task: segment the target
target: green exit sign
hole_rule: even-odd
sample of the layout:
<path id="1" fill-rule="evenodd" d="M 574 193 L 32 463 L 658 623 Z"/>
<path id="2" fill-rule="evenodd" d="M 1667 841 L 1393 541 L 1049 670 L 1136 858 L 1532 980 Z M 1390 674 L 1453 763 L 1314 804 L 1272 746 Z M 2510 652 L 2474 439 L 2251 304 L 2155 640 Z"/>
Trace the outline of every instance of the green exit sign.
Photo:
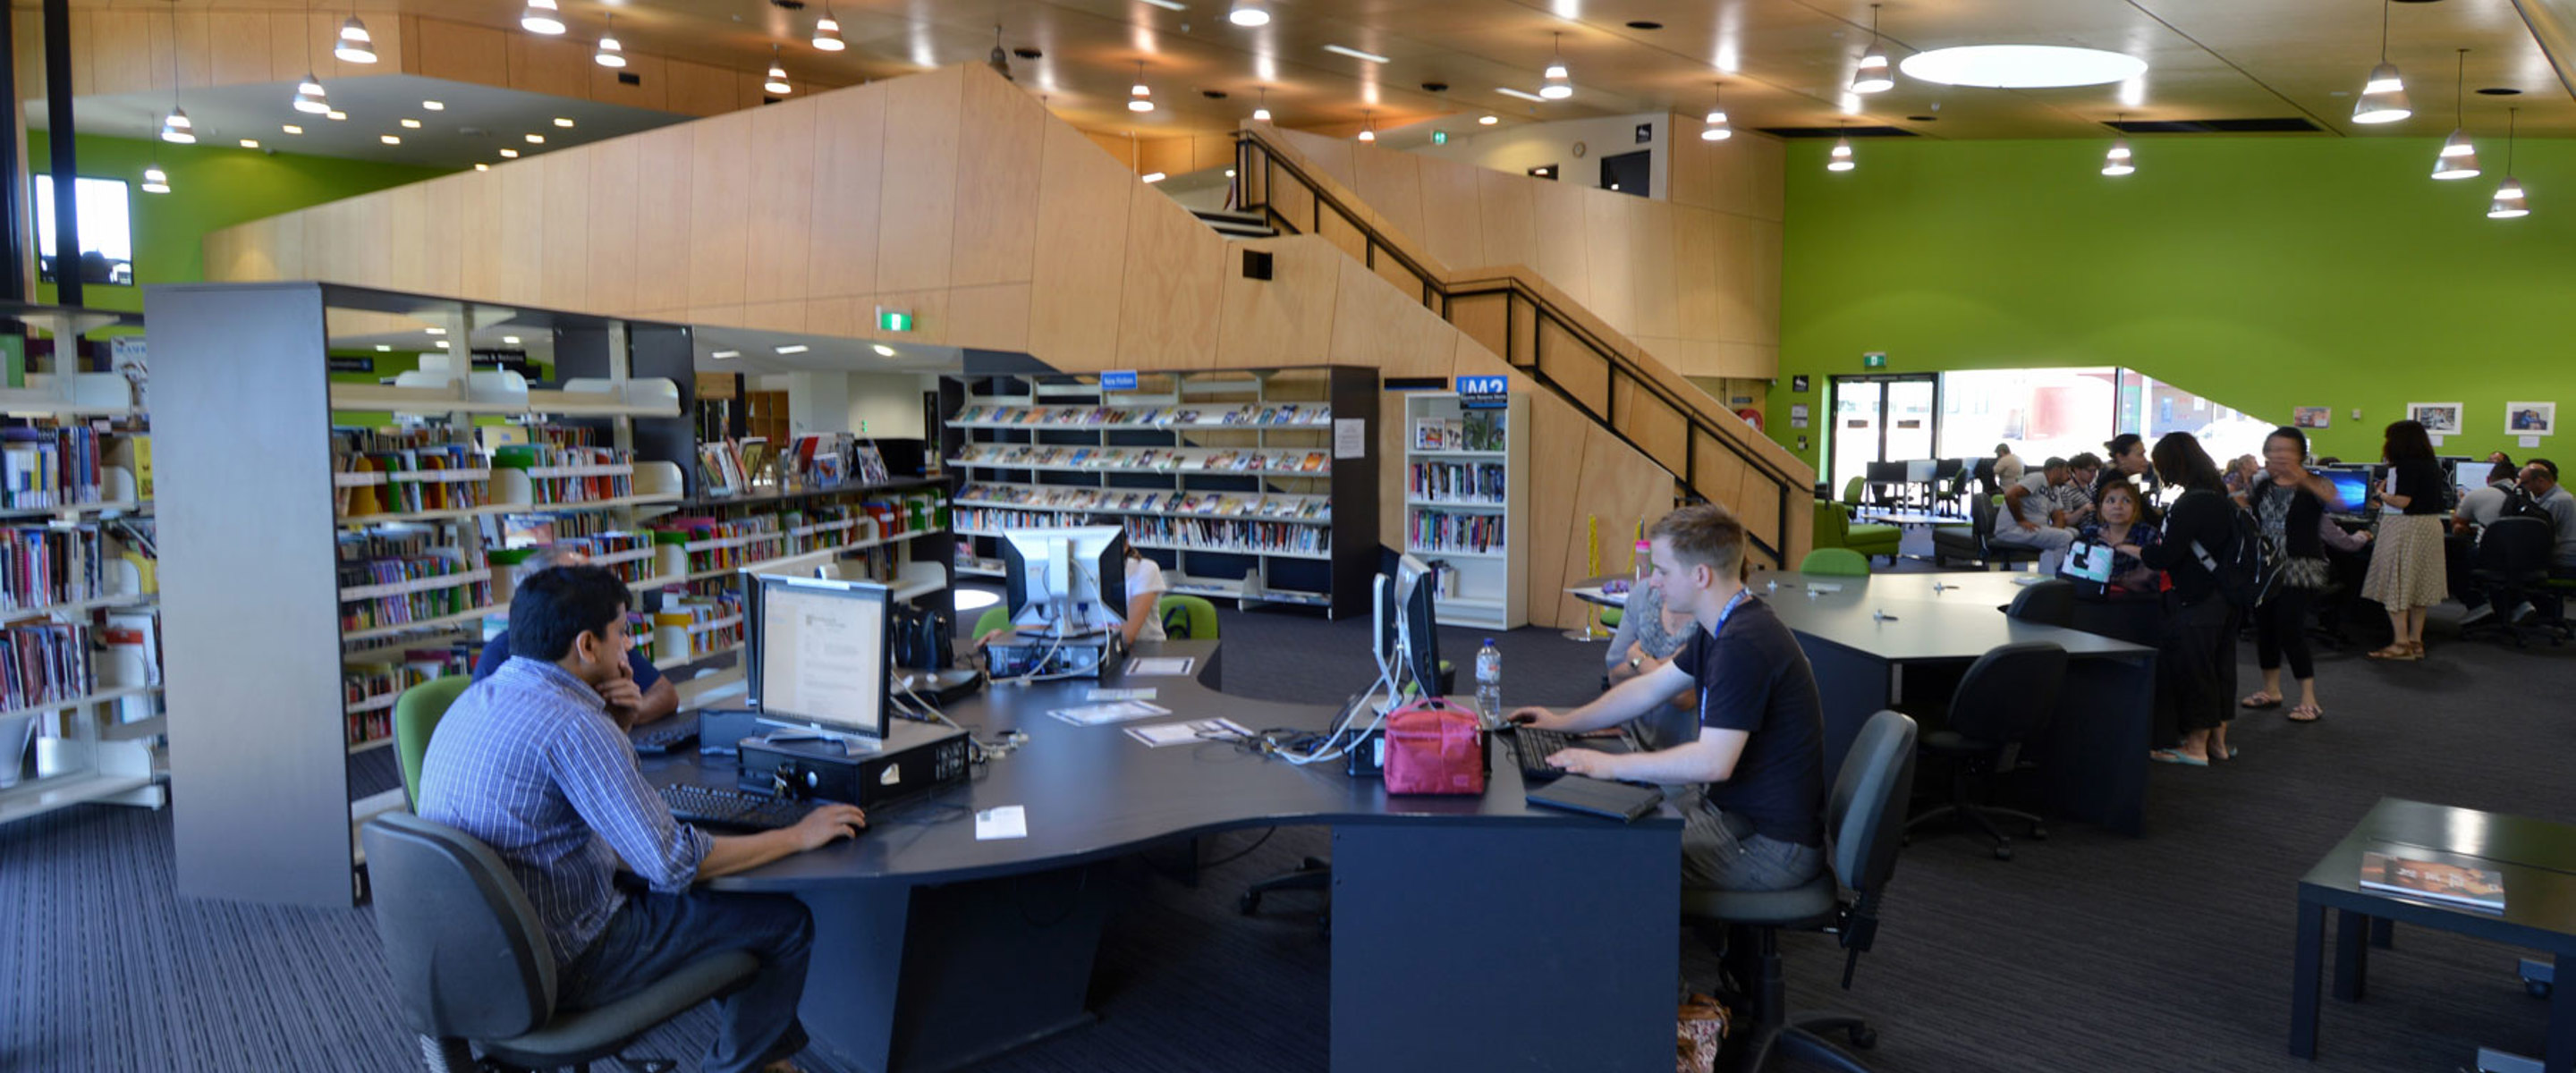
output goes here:
<path id="1" fill-rule="evenodd" d="M 913 330 L 913 315 L 908 311 L 878 307 L 877 312 L 877 326 L 879 330 L 890 332 L 909 332 Z"/>
<path id="2" fill-rule="evenodd" d="M 1864 367 L 1871 369 L 1880 369 L 1886 367 L 1886 354 L 1882 352 L 1864 352 Z"/>
<path id="3" fill-rule="evenodd" d="M 1432 134 L 1432 142 L 1436 145 L 1444 145 L 1448 143 L 1449 139 L 1449 135 L 1447 131 L 1443 130 L 1435 130 Z"/>

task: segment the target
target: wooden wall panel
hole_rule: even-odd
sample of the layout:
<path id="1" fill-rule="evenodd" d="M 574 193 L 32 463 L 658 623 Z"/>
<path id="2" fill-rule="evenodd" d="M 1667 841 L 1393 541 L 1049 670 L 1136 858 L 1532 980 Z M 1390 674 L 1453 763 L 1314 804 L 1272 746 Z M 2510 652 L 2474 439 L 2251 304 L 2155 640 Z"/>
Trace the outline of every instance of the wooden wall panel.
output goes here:
<path id="1" fill-rule="evenodd" d="M 1367 259 L 1367 237 L 1356 223 L 1329 204 L 1319 204 L 1317 210 L 1320 236 L 1331 242 L 1353 260 L 1364 263 Z"/>
<path id="2" fill-rule="evenodd" d="M 1622 378 L 1613 387 L 1613 410 L 1617 429 L 1648 456 L 1673 474 L 1688 473 L 1687 451 L 1689 428 L 1678 411 L 1637 386 L 1635 382 Z"/>
<path id="3" fill-rule="evenodd" d="M 1351 186 L 1364 203 L 1376 213 L 1383 227 L 1419 243 L 1425 234 L 1421 165 L 1422 157 L 1411 153 L 1368 146 L 1354 146 L 1351 151 L 1359 181 Z"/>
<path id="4" fill-rule="evenodd" d="M 1278 132 L 1307 155 L 1311 168 L 1318 174 L 1334 179 L 1347 189 L 1356 189 L 1358 185 L 1354 158 L 1355 142 L 1343 139 L 1285 130 Z"/>
<path id="5" fill-rule="evenodd" d="M 282 77 L 276 74 L 268 44 L 268 17 L 265 13 L 224 11 L 207 14 L 212 84 L 226 85 L 276 81 L 301 77 L 300 70 Z"/>
<path id="6" fill-rule="evenodd" d="M 1590 354 L 1579 340 L 1552 320 L 1540 320 L 1537 327 L 1538 364 L 1541 371 L 1594 413 L 1607 413 L 1609 387 L 1606 371 L 1598 359 Z"/>
<path id="7" fill-rule="evenodd" d="M 1675 222 L 1673 268 L 1675 294 L 1676 334 L 1684 338 L 1708 340 L 1717 338 L 1720 319 L 1716 269 L 1717 255 L 1716 214 L 1684 207 L 1672 213 Z"/>
<path id="8" fill-rule="evenodd" d="M 545 231 L 545 172 L 538 158 L 531 158 L 485 173 L 501 177 L 500 242 L 492 252 L 499 257 L 495 293 L 483 296 L 508 301 L 536 301 L 542 293 L 542 247 Z M 347 278 L 335 275 L 327 278 Z"/>
<path id="9" fill-rule="evenodd" d="M 639 269 L 636 277 L 634 305 L 645 310 L 673 310 L 688 307 L 691 299 L 690 273 L 682 267 L 690 261 L 691 241 L 686 221 L 691 217 L 693 128 L 688 124 L 641 133 L 632 138 L 637 150 L 636 252 Z"/>
<path id="10" fill-rule="evenodd" d="M 751 190 L 745 292 L 747 302 L 792 301 L 800 305 L 810 295 L 811 265 L 809 244 L 815 233 L 813 224 L 819 100 L 807 98 L 749 110 Z"/>
<path id="11" fill-rule="evenodd" d="M 1028 348 L 1032 285 L 1025 282 L 955 287 L 950 292 L 950 326 L 946 339 L 947 345 L 1024 353 Z"/>
<path id="12" fill-rule="evenodd" d="M 853 301 L 853 312 L 860 322 L 858 336 L 898 343 L 906 342 L 933 345 L 948 344 L 953 326 L 951 296 L 953 292 L 947 289 L 927 289 L 918 291 L 882 292 Z M 876 330 L 873 319 L 875 307 L 881 306 L 913 313 L 915 328 L 910 333 L 890 333 Z"/>
<path id="13" fill-rule="evenodd" d="M 1453 297 L 1449 304 L 1449 319 L 1462 333 L 1499 358 L 1507 350 L 1507 296 L 1500 294 L 1471 297 Z"/>
<path id="14" fill-rule="evenodd" d="M 798 333 L 806 331 L 806 301 L 799 300 L 748 303 L 743 307 L 742 324 L 746 327 L 767 331 Z"/>
<path id="15" fill-rule="evenodd" d="M 842 296 L 872 293 L 876 286 L 885 93 L 884 84 L 872 84 L 816 96 L 815 169 L 810 216 L 814 232 L 809 245 L 809 292 L 819 296 Z"/>
<path id="16" fill-rule="evenodd" d="M 1420 160 L 1420 185 L 1422 193 L 1423 231 L 1417 236 L 1427 251 L 1444 268 L 1451 270 L 1481 267 L 1489 264 L 1484 248 L 1479 169 L 1462 163 L 1426 157 Z"/>
<path id="17" fill-rule="evenodd" d="M 602 70 L 589 60 L 595 38 L 546 37 L 525 33 L 507 34 L 508 88 L 574 99 L 586 98 L 591 80 L 590 70 Z"/>
<path id="18" fill-rule="evenodd" d="M 465 172 L 432 180 L 422 185 L 426 190 L 426 209 L 429 225 L 423 237 L 424 247 L 422 292 L 432 294 L 460 294 L 463 244 L 462 231 L 453 224 L 462 215 L 466 186 L 477 173 Z"/>
<path id="19" fill-rule="evenodd" d="M 1482 258 L 1478 265 L 1451 265 L 1455 268 L 1519 265 L 1537 271 L 1540 264 L 1536 199 L 1539 188 L 1534 180 L 1485 169 L 1476 169 L 1483 244 Z"/>
<path id="20" fill-rule="evenodd" d="M 1141 147 L 1132 136 L 1102 132 L 1084 131 L 1082 135 L 1132 174 L 1141 173 Z"/>
<path id="21" fill-rule="evenodd" d="M 745 303 L 750 203 L 756 196 L 749 156 L 752 113 L 737 112 L 678 127 L 694 136 L 689 155 L 690 189 L 688 222 L 689 250 L 687 261 L 688 297 L 692 305 L 730 306 Z"/>
<path id="22" fill-rule="evenodd" d="M 1337 360 L 1377 366 L 1382 376 L 1450 377 L 1455 366 L 1455 329 L 1415 301 L 1361 265 L 1344 260 L 1340 268 L 1329 352 Z"/>
<path id="23" fill-rule="evenodd" d="M 1045 222 L 1035 243 L 1029 332 L 1031 351 L 1064 368 L 1106 368 L 1117 354 L 1134 175 L 1078 130 L 1052 121 L 1045 129 L 1038 218 Z"/>
<path id="24" fill-rule="evenodd" d="M 1220 265 L 1221 284 L 1216 366 L 1230 368 L 1299 364 L 1316 354 L 1330 352 L 1339 274 L 1348 260 L 1332 247 L 1311 237 L 1241 241 L 1229 244 L 1226 261 Z M 1248 279 L 1240 272 L 1238 250 L 1270 252 L 1273 256 L 1273 279 Z"/>
<path id="25" fill-rule="evenodd" d="M 878 276 L 879 289 L 891 291 L 948 286 L 952 275 L 952 248 L 956 209 L 962 76 L 960 68 L 947 68 L 887 82 L 883 157 L 888 163 L 881 177 Z"/>
<path id="26" fill-rule="evenodd" d="M 587 226 L 587 282 L 590 307 L 605 313 L 626 314 L 637 310 L 637 277 L 648 269 L 639 263 L 638 200 L 643 177 L 639 174 L 640 140 L 635 138 L 618 138 L 584 148 L 590 158 L 591 186 L 584 212 Z M 658 265 L 648 271 L 663 271 Z"/>
<path id="27" fill-rule="evenodd" d="M 539 301 L 552 309 L 597 310 L 590 293 L 589 208 L 593 185 L 593 153 L 587 149 L 549 153 L 536 158 L 545 187 L 541 261 L 543 273 Z"/>
<path id="28" fill-rule="evenodd" d="M 737 110 L 736 73 L 725 68 L 667 58 L 664 71 L 668 86 L 665 96 L 666 110 L 680 114 L 705 117 Z"/>
<path id="29" fill-rule="evenodd" d="M 110 10 L 89 13 L 89 76 L 93 83 L 90 92 L 101 94 L 138 93 L 154 88 L 153 70 L 152 23 L 167 20 L 160 12 Z M 158 66 L 166 83 L 169 69 L 166 56 Z"/>
<path id="30" fill-rule="evenodd" d="M 1691 210 L 1677 210 L 1669 203 L 1643 198 L 1629 198 L 1627 227 L 1632 237 L 1630 247 L 1630 286 L 1633 294 L 1630 333 L 1643 336 L 1678 336 L 1676 215 Z"/>
<path id="31" fill-rule="evenodd" d="M 1698 136 L 1706 126 L 1701 115 L 1676 113 L 1670 116 L 1666 129 L 1672 134 L 1667 197 L 1673 204 L 1708 209 L 1715 208 L 1715 155 L 1725 144 L 1702 141 Z"/>
<path id="32" fill-rule="evenodd" d="M 1587 222 L 1582 190 L 1562 183 L 1534 180 L 1524 180 L 1532 184 L 1537 262 L 1529 265 L 1575 303 L 1589 303 L 1593 282 L 1586 235 Z"/>
<path id="33" fill-rule="evenodd" d="M 509 33 L 494 29 L 435 19 L 417 19 L 417 33 L 420 40 L 420 73 L 429 77 L 494 86 L 509 86 L 510 65 Z"/>
<path id="34" fill-rule="evenodd" d="M 1117 355 L 1142 367 L 1165 368 L 1213 367 L 1216 349 L 1220 278 L 1226 242 L 1205 224 L 1150 186 L 1131 181 L 1125 275 L 1120 311 Z"/>
<path id="35" fill-rule="evenodd" d="M 1136 139 L 1135 147 L 1139 174 L 1161 172 L 1167 175 L 1180 175 L 1192 170 L 1192 150 L 1191 139 L 1184 137 Z"/>
<path id="36" fill-rule="evenodd" d="M 416 183 L 384 191 L 382 197 L 386 209 L 385 248 L 387 263 L 381 285 L 393 289 L 429 293 L 429 260 L 432 255 L 428 234 L 434 227 L 444 229 L 446 221 L 431 222 L 430 183 Z"/>
<path id="37" fill-rule="evenodd" d="M 1552 623 L 1566 621 L 1559 596 L 1568 582 L 1581 579 L 1586 518 L 1572 511 L 1586 478 L 1584 448 L 1591 423 L 1564 401 L 1542 391 L 1533 393 L 1529 409 L 1533 445 L 1547 445 L 1547 449 L 1528 452 L 1530 498 L 1533 523 L 1528 528 L 1530 546 L 1524 560 L 1528 575 L 1525 605 L 1534 622 L 1545 619 Z M 1568 561 L 1574 563 L 1577 573 L 1568 574 Z"/>
<path id="38" fill-rule="evenodd" d="M 1584 229 L 1579 237 L 1587 243 L 1590 290 L 1580 301 L 1588 310 L 1615 330 L 1632 333 L 1636 326 L 1632 251 L 1638 241 L 1629 220 L 1631 196 L 1602 190 L 1579 189 L 1583 208 Z"/>
<path id="39" fill-rule="evenodd" d="M 669 109 L 669 80 L 666 61 L 660 57 L 628 52 L 626 72 L 637 76 L 639 84 L 626 86 L 618 78 L 619 70 L 590 65 L 587 99 L 660 111 Z"/>
<path id="40" fill-rule="evenodd" d="M 963 70 L 952 274 L 956 286 L 1029 281 L 1037 231 L 1040 170 L 1030 164 L 1041 159 L 1047 116 L 1043 106 L 1026 92 L 982 67 Z"/>

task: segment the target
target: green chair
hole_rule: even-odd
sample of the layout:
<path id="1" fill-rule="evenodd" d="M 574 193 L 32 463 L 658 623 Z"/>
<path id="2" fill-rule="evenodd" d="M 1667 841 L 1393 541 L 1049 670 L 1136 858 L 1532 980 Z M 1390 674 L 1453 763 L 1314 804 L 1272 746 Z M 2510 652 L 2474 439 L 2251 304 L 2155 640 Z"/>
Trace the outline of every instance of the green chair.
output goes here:
<path id="1" fill-rule="evenodd" d="M 1615 607 L 1601 607 L 1598 612 L 1598 618 L 1601 625 L 1615 630 L 1622 623 L 1624 616 L 1624 609 Z"/>
<path id="2" fill-rule="evenodd" d="M 1822 548 L 1832 547 L 1847 548 L 1866 556 L 1886 556 L 1892 563 L 1901 551 L 1903 530 L 1895 525 L 1854 523 L 1850 507 L 1833 501 L 1817 500 L 1814 508 L 1812 546 Z"/>
<path id="3" fill-rule="evenodd" d="M 1870 572 L 1868 560 L 1859 553 L 1847 548 L 1815 548 L 1809 552 L 1800 565 L 1800 570 L 1805 573 L 1834 576 L 1867 576 Z"/>
<path id="4" fill-rule="evenodd" d="M 1209 600 L 1196 596 L 1166 593 L 1157 602 L 1157 616 L 1164 626 L 1167 636 L 1177 639 L 1204 640 L 1217 640 L 1219 627 L 1216 608 Z"/>
<path id="5" fill-rule="evenodd" d="M 1861 506 L 1865 490 L 1865 479 L 1860 476 L 1854 476 L 1844 485 L 1841 501 L 1844 505 L 1854 508 Z"/>
<path id="6" fill-rule="evenodd" d="M 999 605 L 986 609 L 978 619 L 970 636 L 974 638 L 980 638 L 993 631 L 1008 628 L 1011 623 L 1010 615 L 1007 609 Z"/>
<path id="7" fill-rule="evenodd" d="M 456 674 L 435 679 L 407 689 L 397 698 L 393 717 L 400 771 L 408 807 L 417 812 L 421 767 L 427 747 L 438 724 L 450 706 L 472 682 L 470 675 Z"/>

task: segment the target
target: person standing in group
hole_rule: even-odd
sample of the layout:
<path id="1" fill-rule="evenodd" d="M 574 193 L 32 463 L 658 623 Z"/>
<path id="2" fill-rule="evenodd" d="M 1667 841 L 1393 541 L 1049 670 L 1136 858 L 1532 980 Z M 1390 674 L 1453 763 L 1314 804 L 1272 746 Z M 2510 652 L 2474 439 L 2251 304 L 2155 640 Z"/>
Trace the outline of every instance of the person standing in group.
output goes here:
<path id="1" fill-rule="evenodd" d="M 2116 436 L 2105 444 L 2109 457 L 2107 465 L 2102 468 L 2091 490 L 2092 498 L 2098 502 L 2104 487 L 2115 481 L 2138 484 L 2142 475 L 2145 483 L 2138 485 L 2147 508 L 2146 521 L 2157 522 L 2159 512 L 2156 506 L 2157 475 L 2153 469 L 2147 448 L 2141 436 L 2133 433 L 2124 433 Z"/>
<path id="2" fill-rule="evenodd" d="M 2220 470 L 2190 433 L 2174 432 L 2160 439 L 2153 450 L 2153 465 L 2164 482 L 2184 489 L 2162 522 L 2162 540 L 2153 546 L 2119 545 L 2114 551 L 2136 556 L 2144 565 L 2167 572 L 2172 584 L 2158 647 L 2159 698 L 2182 738 L 2177 746 L 2151 752 L 2150 758 L 2159 762 L 2206 767 L 2211 759 L 2231 759 L 2236 753 L 2225 741 L 2228 720 L 2233 719 L 2237 670 L 2235 643 L 2241 616 L 2222 591 L 2217 568 L 2230 560 L 2236 543 L 2235 504 L 2226 494 Z"/>
<path id="3" fill-rule="evenodd" d="M 2224 475 L 2226 490 L 2233 495 L 2242 496 L 2250 492 L 2266 475 L 2267 466 L 2265 461 L 2258 461 L 2254 455 L 2239 455 L 2227 465 Z"/>
<path id="4" fill-rule="evenodd" d="M 2301 695 L 2286 717 L 2293 722 L 2313 722 L 2324 714 L 2317 703 L 2313 662 L 2306 638 L 2307 617 L 2315 594 L 2331 585 L 2332 569 L 2321 534 L 2329 508 L 2340 506 L 2333 483 L 2306 468 L 2307 442 L 2303 432 L 2293 427 L 2280 427 L 2265 438 L 2263 470 L 2244 492 L 2245 505 L 2254 512 L 2263 541 L 2265 574 L 2254 612 L 2259 663 L 2265 680 L 2262 688 L 2239 702 L 2246 709 L 2271 709 L 2285 702 L 2280 673 L 2285 656 Z"/>
<path id="5" fill-rule="evenodd" d="M 2026 470 L 2026 464 L 2018 457 L 2009 444 L 1999 443 L 1995 449 L 1996 460 L 1992 468 L 1997 487 L 2008 487 L 2022 480 Z"/>
<path id="6" fill-rule="evenodd" d="M 2447 481 L 2423 425 L 2413 420 L 2400 420 L 2387 426 L 2382 452 L 2389 473 L 2377 497 L 2384 507 L 2377 530 L 2378 546 L 2372 556 L 2360 595 L 2383 604 L 2390 619 L 2393 638 L 2389 646 L 2366 654 L 2376 660 L 2414 661 L 2424 658 L 2423 631 L 2429 607 L 2449 598 L 2443 547 Z"/>

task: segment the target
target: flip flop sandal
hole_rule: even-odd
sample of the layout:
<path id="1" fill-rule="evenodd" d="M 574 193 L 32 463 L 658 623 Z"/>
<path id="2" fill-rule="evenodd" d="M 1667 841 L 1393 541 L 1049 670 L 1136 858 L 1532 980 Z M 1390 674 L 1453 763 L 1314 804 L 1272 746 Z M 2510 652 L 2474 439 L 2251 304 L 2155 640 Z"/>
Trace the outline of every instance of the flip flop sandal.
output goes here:
<path id="1" fill-rule="evenodd" d="M 2207 768 L 2210 764 L 2204 759 L 2196 759 L 2174 750 L 2152 750 L 2149 759 L 2153 762 Z"/>
<path id="2" fill-rule="evenodd" d="M 2291 709 L 2284 717 L 2289 721 L 2299 723 L 2312 723 L 2322 718 L 2323 712 L 2318 706 L 2309 704 L 2301 704 Z"/>
<path id="3" fill-rule="evenodd" d="M 2283 702 L 2283 698 L 2278 696 L 2271 696 L 2258 693 L 2247 697 L 2240 701 L 2240 707 L 2249 710 L 2267 710 L 2280 707 Z"/>

